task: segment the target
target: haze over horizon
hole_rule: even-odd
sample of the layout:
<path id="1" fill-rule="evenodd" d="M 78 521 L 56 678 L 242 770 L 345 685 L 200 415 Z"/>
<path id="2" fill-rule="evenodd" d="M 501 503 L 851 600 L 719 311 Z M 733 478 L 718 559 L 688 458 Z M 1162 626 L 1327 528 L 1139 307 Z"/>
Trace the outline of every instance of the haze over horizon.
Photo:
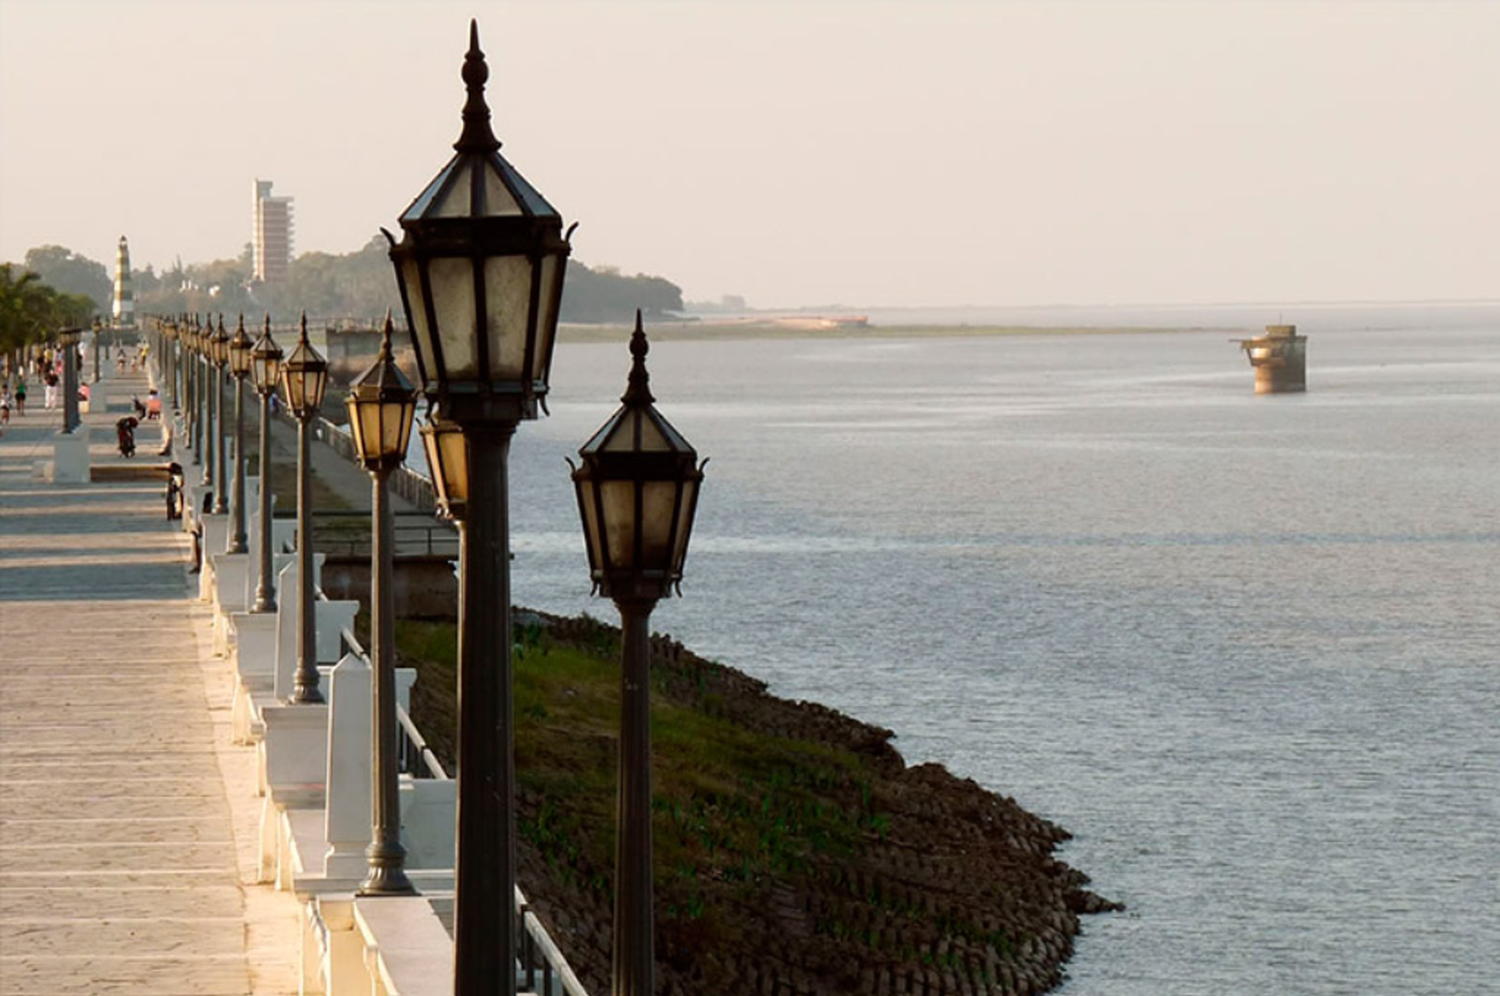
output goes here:
<path id="1" fill-rule="evenodd" d="M 18 261 L 33 246 L 57 243 L 112 266 L 116 239 L 127 234 L 136 266 L 234 258 L 250 236 L 250 182 L 258 176 L 295 201 L 296 251 L 352 252 L 395 218 L 445 162 L 458 129 L 468 18 L 476 16 L 491 71 L 488 95 L 504 154 L 578 227 L 574 258 L 670 278 L 694 301 L 741 294 L 752 307 L 928 307 L 1289 301 L 1492 300 L 1500 296 L 1500 3 L 739 3 L 424 3 L 260 0 L 0 0 L 0 260 Z"/>

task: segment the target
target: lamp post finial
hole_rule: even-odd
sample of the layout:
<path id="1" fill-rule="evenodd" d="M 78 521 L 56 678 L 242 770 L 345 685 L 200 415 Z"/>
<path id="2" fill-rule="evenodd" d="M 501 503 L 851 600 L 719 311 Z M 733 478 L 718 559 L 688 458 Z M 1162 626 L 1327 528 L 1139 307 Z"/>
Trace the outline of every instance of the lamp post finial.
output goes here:
<path id="1" fill-rule="evenodd" d="M 641 311 L 637 308 L 635 325 L 630 342 L 630 352 L 633 358 L 627 389 L 621 400 L 626 405 L 639 407 L 651 404 L 655 400 L 649 389 L 649 374 L 645 365 L 645 360 L 649 350 L 649 344 L 643 328 Z"/>
<path id="2" fill-rule="evenodd" d="M 484 87 L 489 75 L 488 67 L 478 41 L 477 19 L 471 19 L 470 44 L 466 54 L 461 76 L 467 88 L 467 99 L 462 112 L 463 130 L 453 149 L 460 152 L 493 152 L 499 149 L 501 144 L 493 133 L 490 124 L 491 113 L 484 97 Z"/>

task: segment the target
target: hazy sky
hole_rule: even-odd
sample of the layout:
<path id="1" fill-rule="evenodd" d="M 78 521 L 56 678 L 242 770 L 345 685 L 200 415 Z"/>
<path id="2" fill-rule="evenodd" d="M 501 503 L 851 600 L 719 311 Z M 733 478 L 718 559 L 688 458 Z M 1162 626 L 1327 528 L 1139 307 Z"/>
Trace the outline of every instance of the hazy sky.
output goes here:
<path id="1" fill-rule="evenodd" d="M 489 96 L 505 155 L 573 222 L 576 259 L 667 276 L 699 300 L 737 292 L 759 306 L 1176 302 L 1500 297 L 1500 3 L 1078 3 L 924 2 L 470 3 L 307 0 L 0 0 L 0 259 L 19 260 L 30 246 L 57 242 L 111 265 L 118 235 L 128 234 L 137 264 L 233 257 L 250 237 L 251 181 L 259 176 L 295 199 L 296 250 L 352 251 L 394 220 L 445 162 L 458 132 L 468 17 L 476 16 L 492 70 Z"/>

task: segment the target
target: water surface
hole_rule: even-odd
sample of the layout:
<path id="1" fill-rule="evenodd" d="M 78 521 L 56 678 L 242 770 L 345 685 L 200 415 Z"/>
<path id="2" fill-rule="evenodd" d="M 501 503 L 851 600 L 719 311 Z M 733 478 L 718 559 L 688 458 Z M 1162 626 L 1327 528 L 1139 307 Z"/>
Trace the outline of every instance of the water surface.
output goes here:
<path id="1" fill-rule="evenodd" d="M 1257 398 L 1248 366 L 1223 332 L 889 340 L 831 339 L 662 343 L 650 356 L 659 407 L 711 461 L 681 599 L 664 601 L 652 621 L 700 651 L 768 680 L 776 694 L 821 701 L 895 730 L 907 761 L 938 760 L 1064 825 L 1077 836 L 1064 855 L 1130 912 L 1087 919 L 1065 994 L 1111 996 L 1217 993 L 1396 994 L 1494 992 L 1500 910 L 1500 334 L 1480 326 L 1393 329 L 1401 315 L 1370 330 L 1309 327 L 1309 394 Z M 622 344 L 560 346 L 549 418 L 520 427 L 512 460 L 516 600 L 545 609 L 614 617 L 609 603 L 590 598 L 575 505 L 564 461 L 612 411 L 629 363 Z"/>

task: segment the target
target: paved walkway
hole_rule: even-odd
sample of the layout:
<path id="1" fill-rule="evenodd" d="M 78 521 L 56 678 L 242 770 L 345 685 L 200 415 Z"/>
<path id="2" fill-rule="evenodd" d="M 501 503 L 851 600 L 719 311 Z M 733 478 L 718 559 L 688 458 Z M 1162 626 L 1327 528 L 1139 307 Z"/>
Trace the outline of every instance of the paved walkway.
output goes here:
<path id="1" fill-rule="evenodd" d="M 51 459 L 51 436 L 60 424 L 60 411 L 44 412 L 38 391 L 26 418 L 13 417 L 0 440 L 0 996 L 55 994 L 276 994 L 297 992 L 296 909 L 291 896 L 254 885 L 255 813 L 252 752 L 228 743 L 229 668 L 211 655 L 207 607 L 191 599 L 187 573 L 188 539 L 165 518 L 162 481 L 53 485 L 33 478 L 33 462 Z M 86 416 L 94 463 L 123 463 L 114 447 L 113 422 L 127 412 L 131 394 L 146 395 L 145 375 L 126 375 L 105 380 L 115 411 Z M 159 462 L 160 428 L 148 422 L 140 429 L 136 462 Z"/>

